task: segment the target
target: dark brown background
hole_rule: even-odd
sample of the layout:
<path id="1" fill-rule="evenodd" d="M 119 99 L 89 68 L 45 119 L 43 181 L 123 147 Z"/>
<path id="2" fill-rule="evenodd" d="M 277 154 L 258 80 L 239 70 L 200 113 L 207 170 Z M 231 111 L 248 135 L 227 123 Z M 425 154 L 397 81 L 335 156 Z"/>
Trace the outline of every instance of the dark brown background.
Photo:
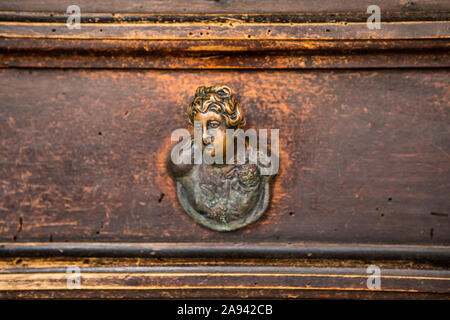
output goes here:
<path id="1" fill-rule="evenodd" d="M 230 0 L 80 1 L 82 29 L 68 29 L 66 9 L 73 2 L 54 0 L 0 1 L 0 298 L 291 298 L 344 298 L 361 299 L 418 298 L 449 299 L 450 225 L 450 120 L 449 107 L 450 27 L 450 2 L 443 0 L 316 1 Z M 272 197 L 269 208 L 261 219 L 242 230 L 222 234 L 199 226 L 184 213 L 177 200 L 174 183 L 166 171 L 165 162 L 171 147 L 170 135 L 175 128 L 188 128 L 185 110 L 199 85 L 229 84 L 242 105 L 251 128 L 280 129 L 281 168 L 271 186 Z M 67 266 L 80 266 L 82 289 L 67 289 Z M 367 29 L 368 5 L 381 6 L 381 29 Z M 381 268 L 381 289 L 369 288 L 367 267 L 374 264 Z"/>
<path id="2" fill-rule="evenodd" d="M 255 242 L 261 241 L 426 244 L 449 244 L 450 182 L 450 125 L 448 73 L 446 69 L 348 70 L 238 70 L 149 70 L 3 69 L 0 73 L 0 241 L 57 241 L 182 242 L 186 241 Z M 248 128 L 280 128 L 281 169 L 271 188 L 272 196 L 270 207 L 261 220 L 239 231 L 228 233 L 211 231 L 199 226 L 184 213 L 177 200 L 174 186 L 165 169 L 165 159 L 169 153 L 171 130 L 188 127 L 185 110 L 198 86 L 226 83 L 234 90 L 248 118 Z"/>

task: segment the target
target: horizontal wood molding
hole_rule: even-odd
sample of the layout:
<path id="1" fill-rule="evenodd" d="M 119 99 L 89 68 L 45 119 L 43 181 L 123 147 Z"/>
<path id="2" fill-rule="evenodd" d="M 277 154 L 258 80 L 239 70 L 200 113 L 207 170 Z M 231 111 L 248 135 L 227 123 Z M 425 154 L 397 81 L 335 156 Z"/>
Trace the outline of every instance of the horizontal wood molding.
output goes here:
<path id="1" fill-rule="evenodd" d="M 417 0 L 413 1 L 391 0 L 356 1 L 352 0 L 330 1 L 298 0 L 284 0 L 280 1 L 262 0 L 246 0 L 242 1 L 234 0 L 194 0 L 187 2 L 180 0 L 171 0 L 162 2 L 157 0 L 143 1 L 120 0 L 112 2 L 95 2 L 87 0 L 78 0 L 77 4 L 83 12 L 108 12 L 168 14 L 226 14 L 235 13 L 256 14 L 267 13 L 271 14 L 278 13 L 310 13 L 315 15 L 344 12 L 350 15 L 361 12 L 365 13 L 369 5 L 378 5 L 384 13 L 395 12 L 405 14 L 413 12 L 441 12 L 450 11 L 450 6 L 446 0 Z M 34 12 L 65 12 L 67 7 L 74 3 L 70 1 L 50 0 L 41 1 L 24 0 L 20 1 L 1 1 L 0 10 L 7 11 Z"/>
<path id="2" fill-rule="evenodd" d="M 281 55 L 260 55 L 238 54 L 231 57 L 225 53 L 187 56 L 167 55 L 129 57 L 121 55 L 112 57 L 105 55 L 99 55 L 87 56 L 82 54 L 26 55 L 11 53 L 4 54 L 0 52 L 0 68 L 30 68 L 75 69 L 150 69 L 163 70 L 172 69 L 177 70 L 200 69 L 206 70 L 223 69 L 271 69 L 275 70 L 290 69 L 303 69 L 307 70 L 328 69 L 354 69 L 407 68 L 448 68 L 450 65 L 448 53 L 436 53 L 421 54 L 401 54 L 395 53 L 370 55 L 369 60 L 366 54 L 355 54 L 349 59 L 347 55 L 306 55 L 302 54 L 289 56 Z"/>
<path id="3" fill-rule="evenodd" d="M 49 23 L 41 22 L 37 23 L 21 22 L 0 22 L 0 37 L 15 38 L 29 38 L 76 39 L 147 40 L 233 40 L 237 39 L 250 40 L 331 40 L 390 39 L 394 40 L 405 39 L 450 39 L 449 21 L 431 21 L 429 22 L 394 22 L 382 23 L 381 29 L 368 29 L 366 23 L 301 23 L 297 24 L 237 23 L 172 23 L 166 24 L 162 23 L 122 23 L 118 24 L 100 23 L 81 25 L 81 29 L 69 29 L 65 23 Z"/>
<path id="4" fill-rule="evenodd" d="M 49 257 L 54 256 L 75 257 L 171 257 L 196 258 L 200 257 L 237 258 L 299 258 L 356 259 L 374 259 L 428 261 L 447 264 L 450 259 L 450 246 L 390 245 L 355 245 L 333 244 L 309 244 L 305 243 L 289 244 L 281 244 L 268 242 L 255 244 L 241 243 L 0 243 L 0 257 Z"/>
<path id="5" fill-rule="evenodd" d="M 0 132 L 3 149 L 0 161 L 0 298 L 409 298 L 450 298 L 450 257 L 448 213 L 448 107 L 448 69 L 450 65 L 450 2 L 436 0 L 320 1 L 306 0 L 266 1 L 202 0 L 140 1 L 120 0 L 109 2 L 80 0 L 81 29 L 70 29 L 66 26 L 68 1 L 49 0 L 0 2 L 0 112 Z M 198 226 L 179 208 L 174 187 L 168 180 L 166 164 L 171 130 L 186 126 L 185 107 L 198 85 L 229 84 L 246 111 L 250 127 L 280 128 L 280 172 L 271 185 L 272 198 L 266 214 L 258 223 L 232 233 L 215 233 Z M 367 289 L 367 268 L 371 263 L 381 267 L 381 290 Z M 381 29 L 367 29 L 367 6 L 375 4 L 381 7 Z M 67 287 L 67 266 L 80 266 L 82 288 L 72 290 Z"/>
<path id="6" fill-rule="evenodd" d="M 297 24 L 233 23 L 131 23 L 122 24 L 98 23 L 82 25 L 80 30 L 71 30 L 63 23 L 0 22 L 0 67 L 48 68 L 110 68 L 177 69 L 284 69 L 381 68 L 449 67 L 450 24 L 446 21 L 430 22 L 400 22 L 384 23 L 381 30 L 369 30 L 365 23 L 301 23 Z"/>
<path id="7" fill-rule="evenodd" d="M 449 300 L 449 294 L 438 294 L 419 292 L 412 293 L 408 292 L 397 292 L 373 290 L 362 291 L 344 290 L 324 290 L 262 289 L 242 289 L 228 289 L 224 290 L 212 289 L 204 289 L 200 290 L 190 289 L 183 289 L 175 290 L 171 289 L 155 290 L 103 290 L 101 289 L 89 290 L 14 290 L 0 291 L 0 297 L 3 299 L 240 299 L 335 299 L 409 299 L 416 299 Z"/>
<path id="8" fill-rule="evenodd" d="M 448 110 L 445 106 L 447 71 L 439 69 L 281 71 L 199 70 L 126 70 L 2 69 L 0 78 L 3 90 L 1 97 L 4 113 L 2 129 L 3 145 L 1 173 L 3 183 L 1 243 L 71 242 L 222 243 L 247 242 L 256 245 L 273 241 L 281 244 L 294 243 L 390 244 L 431 246 L 449 245 L 448 202 L 449 179 L 448 152 Z M 244 229 L 229 233 L 217 233 L 196 225 L 178 204 L 174 187 L 168 179 L 165 160 L 169 152 L 171 131 L 187 125 L 184 109 L 198 86 L 226 82 L 240 97 L 251 128 L 280 128 L 280 173 L 273 181 L 271 205 L 260 221 Z"/>
<path id="9" fill-rule="evenodd" d="M 215 291 L 216 295 L 235 290 L 241 294 L 246 291 L 252 295 L 259 294 L 267 298 L 285 297 L 288 290 L 291 298 L 310 295 L 317 296 L 317 291 L 327 293 L 328 297 L 344 292 L 361 297 L 376 292 L 381 295 L 394 294 L 408 294 L 409 299 L 421 294 L 431 294 L 435 298 L 448 298 L 450 293 L 449 286 L 450 272 L 446 270 L 393 269 L 381 268 L 381 289 L 368 289 L 367 282 L 369 275 L 366 268 L 312 267 L 290 267 L 257 265 L 189 266 L 96 267 L 79 266 L 80 288 L 70 289 L 67 284 L 71 274 L 67 272 L 67 268 L 77 266 L 68 264 L 66 268 L 39 269 L 21 268 L 0 269 L 0 297 L 22 294 L 26 292 L 32 293 L 36 296 L 39 292 L 52 292 L 53 297 L 71 290 L 73 296 L 80 297 L 87 290 L 97 291 L 97 298 L 106 292 L 115 290 L 152 292 L 157 296 L 180 297 L 185 290 L 201 292 Z"/>
<path id="10" fill-rule="evenodd" d="M 366 22 L 370 15 L 364 9 L 357 12 L 328 12 L 320 13 L 308 12 L 296 13 L 292 12 L 282 13 L 253 13 L 249 14 L 239 13 L 214 13 L 194 14 L 126 13 L 122 12 L 110 13 L 81 12 L 80 20 L 82 24 L 94 23 L 144 23 L 148 22 L 163 23 L 197 22 L 208 23 L 284 23 L 282 24 L 305 23 Z M 383 12 L 382 19 L 383 22 L 416 21 L 447 21 L 450 14 L 450 8 L 445 8 L 442 10 L 418 11 L 420 10 L 410 11 Z M 0 21 L 21 22 L 61 22 L 66 23 L 69 16 L 65 11 L 59 12 L 34 12 L 12 11 L 0 11 Z"/>

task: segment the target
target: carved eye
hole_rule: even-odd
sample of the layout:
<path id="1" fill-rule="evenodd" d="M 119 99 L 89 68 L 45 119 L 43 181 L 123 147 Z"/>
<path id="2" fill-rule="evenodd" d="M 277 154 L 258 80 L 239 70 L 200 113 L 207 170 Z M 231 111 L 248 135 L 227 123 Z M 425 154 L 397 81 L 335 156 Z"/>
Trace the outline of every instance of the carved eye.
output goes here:
<path id="1" fill-rule="evenodd" d="M 209 121 L 208 124 L 208 128 L 215 129 L 213 128 L 218 128 L 220 126 L 220 122 L 216 121 Z"/>

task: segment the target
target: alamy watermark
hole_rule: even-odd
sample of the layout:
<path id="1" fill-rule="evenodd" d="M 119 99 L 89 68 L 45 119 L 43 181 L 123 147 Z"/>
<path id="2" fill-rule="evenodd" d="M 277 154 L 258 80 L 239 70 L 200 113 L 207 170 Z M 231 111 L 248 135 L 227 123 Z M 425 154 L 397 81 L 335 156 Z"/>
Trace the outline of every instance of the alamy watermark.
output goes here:
<path id="1" fill-rule="evenodd" d="M 66 272 L 68 275 L 66 284 L 68 289 L 80 289 L 81 287 L 81 272 L 79 267 L 77 266 L 71 266 L 66 269 Z"/>
<path id="2" fill-rule="evenodd" d="M 371 274 L 368 278 L 366 283 L 368 289 L 376 290 L 380 290 L 381 288 L 381 269 L 376 265 L 371 265 L 366 269 L 366 273 Z"/>
<path id="3" fill-rule="evenodd" d="M 70 5 L 69 7 L 68 5 L 66 12 L 69 16 L 67 19 L 66 24 L 69 29 L 81 29 L 81 10 L 79 6 L 77 5 Z"/>
<path id="4" fill-rule="evenodd" d="M 370 5 L 367 9 L 367 14 L 371 14 L 368 18 L 366 22 L 367 28 L 371 30 L 376 29 L 381 29 L 381 10 L 379 6 L 375 5 Z"/>

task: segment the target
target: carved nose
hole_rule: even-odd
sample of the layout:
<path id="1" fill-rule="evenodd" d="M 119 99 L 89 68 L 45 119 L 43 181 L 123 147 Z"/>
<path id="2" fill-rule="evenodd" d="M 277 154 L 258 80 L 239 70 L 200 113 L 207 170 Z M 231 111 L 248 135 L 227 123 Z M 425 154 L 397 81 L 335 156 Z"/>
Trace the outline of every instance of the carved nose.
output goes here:
<path id="1" fill-rule="evenodd" d="M 209 144 L 213 142 L 214 138 L 213 136 L 203 136 L 203 144 L 205 145 Z"/>

